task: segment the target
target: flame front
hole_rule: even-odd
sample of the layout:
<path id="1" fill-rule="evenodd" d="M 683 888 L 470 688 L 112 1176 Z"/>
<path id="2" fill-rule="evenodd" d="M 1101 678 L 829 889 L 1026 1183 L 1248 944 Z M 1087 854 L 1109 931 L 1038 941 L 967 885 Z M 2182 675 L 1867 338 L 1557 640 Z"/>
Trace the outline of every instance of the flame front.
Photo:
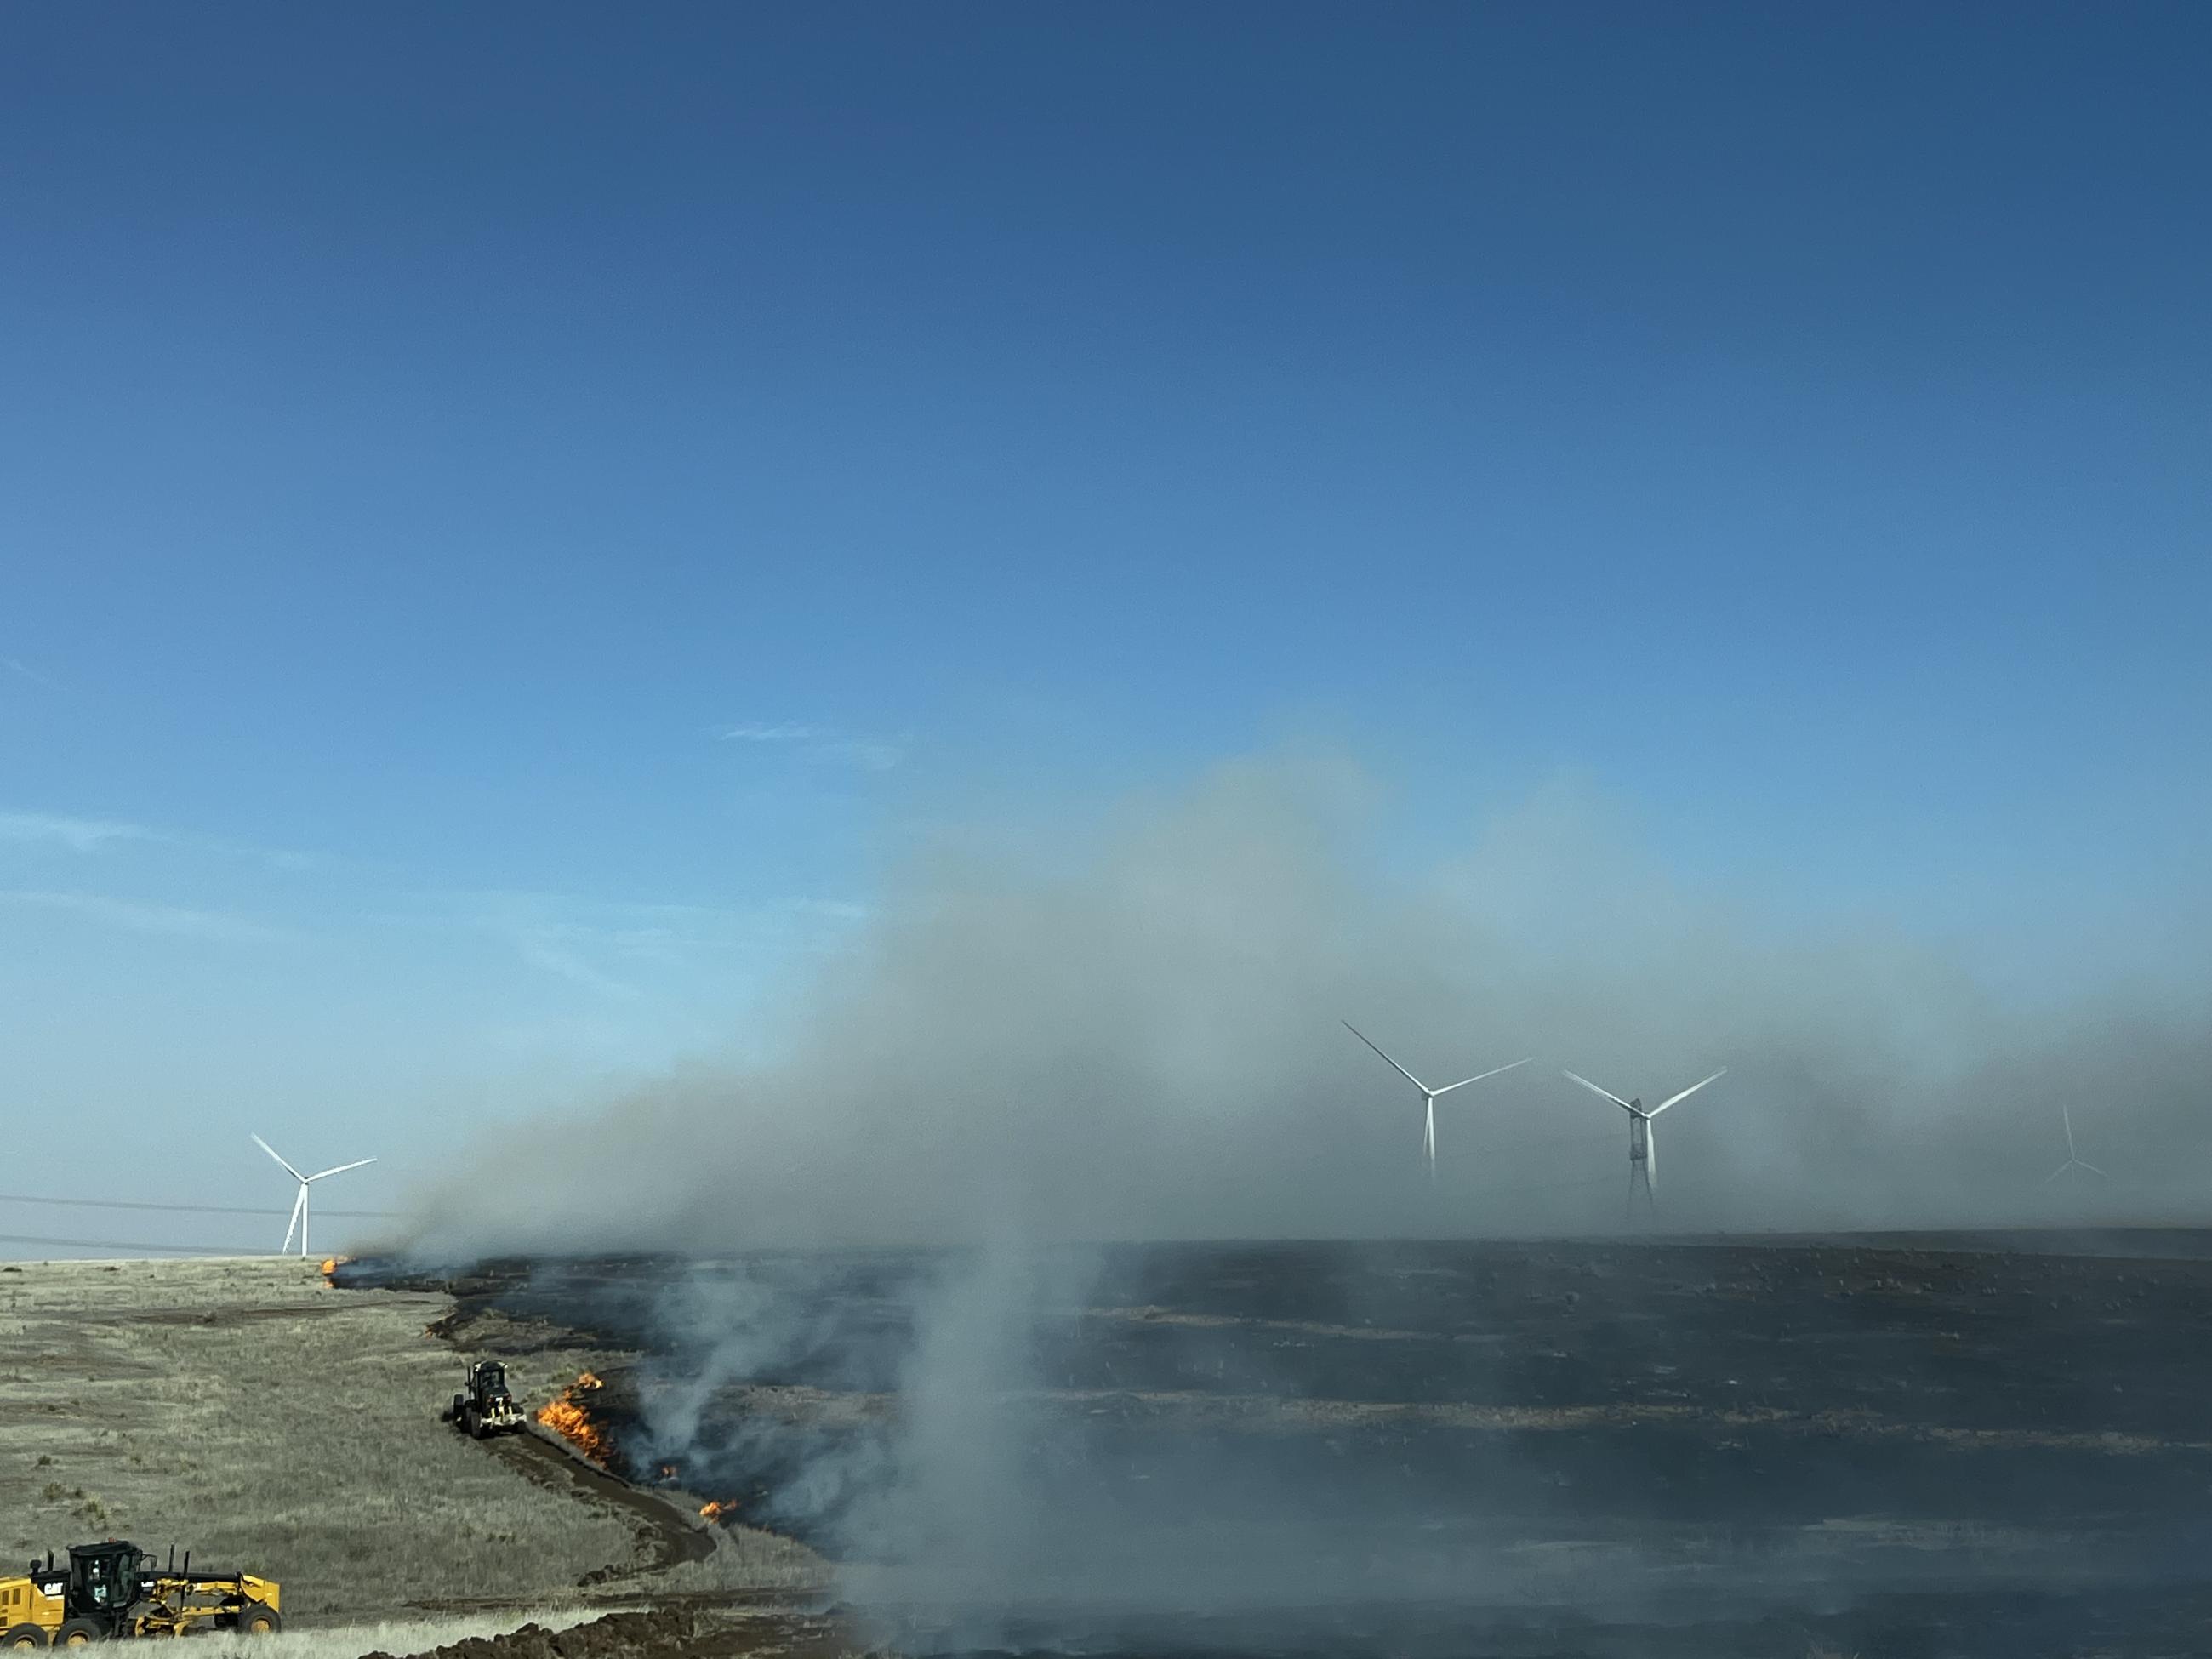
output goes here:
<path id="1" fill-rule="evenodd" d="M 612 1447 L 605 1431 L 593 1421 L 577 1395 L 599 1389 L 605 1385 L 596 1375 L 587 1370 L 535 1414 L 537 1422 L 560 1435 L 593 1462 L 605 1466 L 612 1455 Z"/>
<path id="2" fill-rule="evenodd" d="M 702 1507 L 699 1513 L 702 1517 L 714 1522 L 725 1515 L 733 1511 L 735 1505 L 734 1500 L 721 1501 L 709 1501 Z"/>
<path id="3" fill-rule="evenodd" d="M 352 1258 L 343 1255 L 334 1255 L 323 1261 L 319 1271 L 325 1282 L 335 1286 L 335 1272 L 339 1266 Z"/>

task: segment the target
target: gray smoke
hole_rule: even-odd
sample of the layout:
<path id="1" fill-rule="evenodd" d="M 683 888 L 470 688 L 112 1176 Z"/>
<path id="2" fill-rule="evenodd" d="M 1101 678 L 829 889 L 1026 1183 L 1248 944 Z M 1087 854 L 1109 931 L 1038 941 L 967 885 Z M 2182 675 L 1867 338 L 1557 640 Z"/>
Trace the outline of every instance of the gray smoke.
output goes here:
<path id="1" fill-rule="evenodd" d="M 1055 836 L 956 837 L 900 874 L 863 941 L 794 1000 L 782 1059 L 751 1067 L 702 1060 L 591 1115 L 500 1146 L 421 1203 L 415 1245 L 442 1254 L 1045 1239 L 1570 1232 L 1619 1224 L 1627 1143 L 1622 1115 L 1559 1077 L 1562 1066 L 1651 1101 L 1725 1064 L 1729 1074 L 1661 1125 L 1661 1212 L 1672 1228 L 1925 1226 L 2088 1218 L 2191 1219 L 2205 1207 L 2185 1169 L 2212 1146 L 2212 1025 L 2197 984 L 2015 1012 L 1979 989 L 1966 966 L 1896 928 L 1814 935 L 1765 922 L 1729 896 L 1688 892 L 1638 859 L 1589 803 L 1550 793 L 1484 829 L 1459 859 L 1402 879 L 1376 876 L 1365 781 L 1345 765 L 1273 760 L 1226 765 L 1181 797 L 1143 800 Z M 1438 1181 L 1423 1174 L 1418 1097 L 1338 1024 L 1347 1017 L 1425 1079 L 1447 1081 L 1529 1054 L 1536 1062 L 1440 1103 Z M 2111 1182 L 2036 1185 L 2063 1158 L 2060 1103 Z"/>
<path id="2" fill-rule="evenodd" d="M 1666 880 L 1571 794 L 1540 796 L 1437 870 L 1379 877 L 1362 779 L 1343 766 L 1272 761 L 1228 765 L 1181 797 L 1134 803 L 1079 834 L 953 841 L 896 880 L 864 943 L 797 1000 L 783 1058 L 759 1066 L 705 1062 L 494 1153 L 423 1200 L 412 1249 L 427 1255 L 663 1249 L 705 1257 L 654 1313 L 660 1353 L 641 1378 L 646 1459 L 771 1473 L 776 1511 L 835 1548 L 854 1602 L 923 1622 L 893 1632 L 905 1650 L 1049 1644 L 1064 1630 L 1041 1610 L 1079 1607 L 1138 1618 L 1385 1601 L 1594 1606 L 1636 1580 L 1632 1543 L 1535 1553 L 1479 1503 L 1482 1455 L 1462 1441 L 1297 1413 L 1312 1380 L 1269 1370 L 1267 1333 L 1218 1342 L 1200 1325 L 1146 1326 L 1138 1347 L 1094 1342 L 1074 1364 L 1142 1351 L 1149 1380 L 1062 1374 L 1082 1322 L 1144 1317 L 1093 1307 L 1103 1253 L 1067 1241 L 1451 1237 L 1598 1232 L 1621 1225 L 1628 1141 L 1621 1113 L 1563 1080 L 1563 1066 L 1651 1103 L 1724 1064 L 1729 1076 L 1662 1121 L 1658 1207 L 1666 1227 L 1811 1229 L 2202 1218 L 2212 1038 L 2199 986 L 2110 993 L 2064 1010 L 2010 1010 L 1959 963 L 1898 929 L 1810 935 Z M 1537 1062 L 1440 1103 L 1438 1178 L 1423 1169 L 1418 1097 L 1339 1024 L 1346 1017 L 1433 1083 L 1532 1054 Z M 879 1291 L 813 1249 L 915 1243 L 959 1248 Z M 2060 1106 L 2109 1180 L 2039 1184 L 2064 1157 Z M 1445 1443 L 1470 1465 L 1444 1499 L 1412 1477 Z M 798 1377 L 815 1390 L 797 1418 L 743 1392 Z M 1330 1316 L 1382 1344 L 1386 1310 L 1348 1304 Z M 1180 1426 L 1149 1416 L 1165 1385 Z M 1212 1434 L 1216 1399 L 1239 1426 Z"/>

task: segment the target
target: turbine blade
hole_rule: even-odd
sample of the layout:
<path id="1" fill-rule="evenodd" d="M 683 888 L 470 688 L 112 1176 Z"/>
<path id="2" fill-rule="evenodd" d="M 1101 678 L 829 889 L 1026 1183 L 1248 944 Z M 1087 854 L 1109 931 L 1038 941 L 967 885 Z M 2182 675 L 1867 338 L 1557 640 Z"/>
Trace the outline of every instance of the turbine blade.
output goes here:
<path id="1" fill-rule="evenodd" d="M 2039 1186 L 2047 1187 L 2068 1172 L 2073 1165 L 2070 1160 L 2069 1164 L 2063 1164 L 2042 1182 Z"/>
<path id="2" fill-rule="evenodd" d="M 2108 1174 L 2099 1167 L 2083 1161 L 2075 1160 L 2080 1167 L 2104 1179 L 2110 1179 Z"/>
<path id="3" fill-rule="evenodd" d="M 1425 1094 L 1430 1092 L 1425 1085 L 1346 1021 L 1342 1021 L 1346 1028 L 1367 1046 Z"/>
<path id="4" fill-rule="evenodd" d="M 295 1232 L 299 1227 L 307 1196 L 307 1185 L 302 1180 L 293 1207 L 283 1242 L 280 1248 L 280 1254 L 289 1251 Z"/>
<path id="5" fill-rule="evenodd" d="M 1607 1090 L 1570 1071 L 1564 1071 L 1563 1075 L 1587 1089 L 1611 1101 L 1635 1115 L 1638 1110 L 1627 1101 Z"/>
<path id="6" fill-rule="evenodd" d="M 1727 1068 L 1723 1067 L 1709 1077 L 1662 1102 L 1657 1106 L 1650 1109 L 1649 1115 L 1654 1116 L 1705 1087 L 1726 1073 Z"/>
<path id="7" fill-rule="evenodd" d="M 303 1178 L 308 1181 L 318 1180 L 376 1162 L 376 1158 L 371 1158 L 333 1167 Z"/>
<path id="8" fill-rule="evenodd" d="M 307 1179 L 284 1159 L 256 1133 L 249 1136 L 256 1144 L 297 1180 Z"/>
<path id="9" fill-rule="evenodd" d="M 1474 1082 L 1500 1074 L 1530 1062 L 1532 1057 L 1528 1057 L 1467 1079 L 1433 1091 L 1436 1095 L 1440 1096 Z"/>
<path id="10" fill-rule="evenodd" d="M 2070 1109 L 2062 1102 L 2062 1115 L 2069 1152 L 2069 1161 L 2075 1161 L 2076 1157 L 2075 1142 L 2070 1126 Z"/>

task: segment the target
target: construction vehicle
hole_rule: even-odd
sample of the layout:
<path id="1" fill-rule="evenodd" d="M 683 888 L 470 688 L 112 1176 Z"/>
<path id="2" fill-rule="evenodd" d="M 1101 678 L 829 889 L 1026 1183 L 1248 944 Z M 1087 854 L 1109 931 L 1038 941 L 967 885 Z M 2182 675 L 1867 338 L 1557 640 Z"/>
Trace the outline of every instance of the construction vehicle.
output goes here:
<path id="1" fill-rule="evenodd" d="M 497 1434 L 522 1431 L 528 1420 L 509 1393 L 503 1364 L 495 1361 L 477 1361 L 468 1365 L 464 1392 L 454 1395 L 446 1417 L 475 1438 L 483 1439 Z"/>
<path id="2" fill-rule="evenodd" d="M 236 1571 L 192 1571 L 189 1551 L 180 1569 L 173 1547 L 166 1568 L 131 1541 L 110 1540 L 70 1548 L 66 1565 L 58 1565 L 50 1552 L 43 1565 L 33 1559 L 25 1575 L 0 1577 L 0 1650 L 84 1646 L 94 1641 L 134 1637 L 177 1636 L 207 1628 L 270 1635 L 281 1628 L 280 1586 L 274 1581 Z"/>

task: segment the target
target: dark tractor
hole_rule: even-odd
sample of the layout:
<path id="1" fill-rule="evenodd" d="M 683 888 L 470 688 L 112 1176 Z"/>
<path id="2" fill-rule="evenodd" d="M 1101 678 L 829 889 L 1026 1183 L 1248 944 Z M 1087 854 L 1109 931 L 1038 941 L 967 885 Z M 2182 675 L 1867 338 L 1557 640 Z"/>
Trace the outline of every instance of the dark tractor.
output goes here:
<path id="1" fill-rule="evenodd" d="M 476 1439 L 484 1439 L 498 1434 L 521 1431 L 528 1421 L 509 1393 L 503 1364 L 495 1360 L 472 1363 L 467 1369 L 464 1392 L 454 1395 L 446 1417 Z"/>

